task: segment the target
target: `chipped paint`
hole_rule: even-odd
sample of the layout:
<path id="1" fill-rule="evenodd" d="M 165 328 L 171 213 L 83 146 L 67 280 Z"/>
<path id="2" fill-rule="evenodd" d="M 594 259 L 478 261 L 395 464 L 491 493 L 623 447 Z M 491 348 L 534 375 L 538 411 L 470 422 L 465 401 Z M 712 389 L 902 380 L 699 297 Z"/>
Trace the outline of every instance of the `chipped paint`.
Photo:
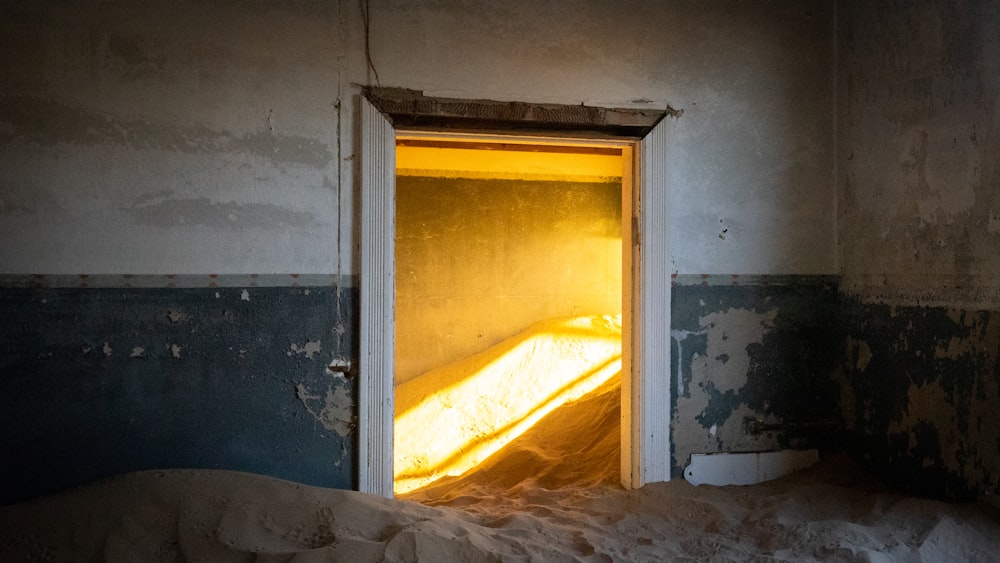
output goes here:
<path id="1" fill-rule="evenodd" d="M 240 296 L 240 300 L 249 302 L 250 301 L 250 297 L 249 292 L 247 289 L 243 289 L 241 292 Z"/>
<path id="2" fill-rule="evenodd" d="M 353 401 L 348 387 L 341 385 L 328 385 L 324 396 L 315 395 L 311 393 L 303 383 L 296 383 L 295 389 L 297 398 L 309 413 L 328 430 L 334 431 L 342 437 L 350 434 L 354 428 L 353 415 Z"/>
<path id="3" fill-rule="evenodd" d="M 677 477 L 692 454 L 748 451 L 829 445 L 836 439 L 836 415 L 841 386 L 834 380 L 833 366 L 838 365 L 842 345 L 830 340 L 840 334 L 836 285 L 827 277 L 794 276 L 772 285 L 676 285 L 673 290 L 672 369 L 677 386 L 671 434 L 674 444 L 672 472 Z M 758 421 L 772 430 L 750 434 L 747 419 Z"/>
<path id="4" fill-rule="evenodd" d="M 308 341 L 301 347 L 295 343 L 290 344 L 290 347 L 287 355 L 291 356 L 297 354 L 303 355 L 308 359 L 312 359 L 314 355 L 319 353 L 321 350 L 321 345 L 319 340 Z"/>
<path id="5" fill-rule="evenodd" d="M 0 397 L 0 451 L 18 451 L 19 463 L 0 466 L 0 504 L 135 470 L 179 467 L 228 469 L 255 472 L 319 486 L 350 488 L 356 473 L 353 439 L 345 437 L 353 418 L 356 381 L 326 372 L 329 357 L 351 359 L 353 331 L 336 334 L 335 325 L 351 327 L 355 289 L 331 286 L 327 276 L 306 295 L 301 287 L 250 287 L 251 301 L 241 301 L 241 287 L 164 288 L 0 287 Z M 320 399 L 307 401 L 322 423 L 307 412 L 291 388 L 297 383 Z M 287 356 L 289 342 L 297 342 L 300 353 Z M 44 443 L 46 448 L 24 448 L 25 443 Z M 154 281 L 133 275 L 136 285 Z M 25 425 L 24 420 L 42 420 L 46 423 Z M 162 285 L 161 276 L 148 276 Z"/>
<path id="6" fill-rule="evenodd" d="M 849 392 L 843 395 L 846 426 L 853 433 L 852 448 L 856 456 L 884 479 L 910 492 L 964 500 L 1000 490 L 1000 426 L 994 423 L 1000 408 L 1000 314 L 994 311 L 975 311 L 929 307 L 893 307 L 846 300 L 850 307 L 848 349 L 845 374 Z"/>

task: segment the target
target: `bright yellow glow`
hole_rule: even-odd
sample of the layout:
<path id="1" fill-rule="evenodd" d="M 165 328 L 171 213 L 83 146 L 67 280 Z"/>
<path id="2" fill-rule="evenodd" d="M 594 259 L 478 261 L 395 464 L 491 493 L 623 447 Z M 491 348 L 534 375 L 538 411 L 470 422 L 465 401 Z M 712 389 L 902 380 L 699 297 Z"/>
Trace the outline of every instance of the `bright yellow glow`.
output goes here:
<path id="1" fill-rule="evenodd" d="M 544 181 L 604 182 L 620 181 L 622 173 L 622 157 L 617 155 L 491 150 L 470 150 L 466 149 L 396 146 L 396 174 L 406 176 L 483 178 L 494 179 L 524 179 Z"/>
<path id="2" fill-rule="evenodd" d="M 522 434 L 550 412 L 567 402 L 579 399 L 621 372 L 621 315 L 584 317 L 540 322 L 521 334 L 482 353 L 430 372 L 396 386 L 395 449 L 395 493 L 401 494 L 423 487 L 442 477 L 461 475 Z"/>

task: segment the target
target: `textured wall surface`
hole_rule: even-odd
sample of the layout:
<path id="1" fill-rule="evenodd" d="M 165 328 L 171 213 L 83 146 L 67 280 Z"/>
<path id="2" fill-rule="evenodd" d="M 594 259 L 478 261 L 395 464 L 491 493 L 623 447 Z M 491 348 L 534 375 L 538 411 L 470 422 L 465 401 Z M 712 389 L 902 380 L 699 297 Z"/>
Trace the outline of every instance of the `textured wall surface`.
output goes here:
<path id="1" fill-rule="evenodd" d="M 603 183 L 454 179 L 399 176 L 397 180 L 396 384 L 432 369 L 480 352 L 542 320 L 559 317 L 621 314 L 621 256 L 622 202 L 621 183 Z"/>
<path id="2" fill-rule="evenodd" d="M 672 343 L 672 383 L 674 403 L 671 434 L 673 441 L 672 475 L 679 478 L 692 453 L 747 452 L 789 448 L 831 447 L 839 441 L 840 388 L 832 374 L 843 353 L 839 299 L 834 276 L 729 277 L 678 276 L 673 292 Z"/>
<path id="3" fill-rule="evenodd" d="M 370 25 L 365 26 L 360 2 L 131 1 L 85 2 L 0 2 L 0 274 L 135 274 L 136 283 L 151 274 L 324 274 L 349 279 L 358 272 L 357 96 L 364 85 L 399 86 L 435 96 L 683 110 L 671 142 L 671 222 L 675 272 L 809 275 L 835 273 L 834 100 L 833 6 L 829 1 L 717 2 L 497 2 L 380 0 L 370 2 Z M 5 291 L 6 314 L 0 322 L 11 367 L 2 374 L 12 393 L 0 435 L 22 441 L 10 428 L 37 427 L 41 441 L 6 443 L 29 454 L 50 483 L 66 483 L 150 464 L 244 468 L 326 483 L 343 483 L 344 475 L 321 465 L 339 454 L 303 404 L 320 413 L 325 395 L 320 355 L 304 359 L 283 341 L 300 329 L 298 313 L 319 323 L 295 345 L 305 347 L 331 328 L 330 302 L 300 295 L 288 310 L 278 295 L 237 303 L 219 335 L 207 330 L 219 317 L 213 290 L 192 293 L 160 286 L 155 290 L 124 291 L 121 301 L 105 290 L 54 288 L 49 304 L 44 292 Z M 182 336 L 157 316 L 179 304 L 201 310 L 190 322 L 204 329 L 174 357 L 166 346 Z M 260 454 L 299 427 L 312 457 L 300 474 L 288 443 L 274 457 Z M 251 365 L 230 354 L 248 334 L 271 343 Z M 180 446 L 195 428 L 209 428 L 216 414 L 226 423 L 190 454 Z M 90 428 L 115 436 L 113 451 L 89 434 L 79 441 L 99 449 L 73 450 L 70 438 Z M 288 383 L 300 375 L 293 362 L 303 362 L 316 387 L 289 397 Z M 236 426 L 266 433 L 247 442 L 261 447 L 237 451 Z M 119 463 L 120 447 L 148 449 Z M 95 414 L 97 426 L 72 427 L 85 414 Z M 129 425 L 134 411 L 144 424 L 143 434 Z M 357 326 L 335 324 L 349 341 Z M 161 449 L 143 446 L 141 436 L 150 436 Z M 72 470 L 87 454 L 94 465 Z M 106 339 L 114 355 L 102 355 Z"/>
<path id="4" fill-rule="evenodd" d="M 45 2 L 5 2 L 0 9 L 0 47 L 6 54 L 0 66 L 0 266 L 4 273 L 249 273 L 336 272 L 338 227 L 337 63 L 337 9 L 310 2 L 255 3 L 252 7 L 240 2 Z"/>
<path id="5" fill-rule="evenodd" d="M 996 490 L 1000 477 L 1000 452 L 995 419 L 1000 409 L 997 360 L 1000 339 L 997 322 L 1000 300 L 1000 110 L 1000 4 L 986 0 L 944 2 L 842 2 L 840 18 L 839 125 L 838 167 L 841 198 L 839 225 L 848 338 L 846 417 L 855 434 L 855 453 L 888 480 L 915 492 L 961 498 Z"/>
<path id="6" fill-rule="evenodd" d="M 350 310 L 354 292 L 333 287 L 245 287 L 179 288 L 0 288 L 0 448 L 7 460 L 0 469 L 0 504 L 129 471 L 157 468 L 225 468 L 266 474 L 315 485 L 350 488 L 356 471 L 352 438 L 354 385 L 342 375 L 325 370 L 330 361 L 351 355 L 350 333 L 337 328 L 350 324 L 350 317 L 337 318 Z"/>
<path id="7" fill-rule="evenodd" d="M 996 311 L 973 311 L 935 307 L 899 307 L 847 301 L 848 330 L 846 371 L 849 385 L 845 391 L 843 413 L 853 440 L 847 443 L 853 453 L 883 479 L 913 493 L 969 500 L 981 494 L 1000 492 L 1000 426 L 996 425 L 1000 406 L 1000 314 Z"/>

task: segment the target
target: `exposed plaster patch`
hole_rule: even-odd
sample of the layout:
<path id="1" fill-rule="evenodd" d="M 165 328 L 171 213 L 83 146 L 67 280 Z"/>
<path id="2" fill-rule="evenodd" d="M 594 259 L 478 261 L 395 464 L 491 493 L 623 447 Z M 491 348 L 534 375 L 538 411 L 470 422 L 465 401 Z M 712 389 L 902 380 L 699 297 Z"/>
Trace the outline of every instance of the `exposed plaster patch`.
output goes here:
<path id="1" fill-rule="evenodd" d="M 987 231 L 991 234 L 1000 234 L 1000 210 L 991 210 L 989 216 L 987 227 Z"/>
<path id="2" fill-rule="evenodd" d="M 187 314 L 182 311 L 177 309 L 170 309 L 167 314 L 167 317 L 171 322 L 176 323 L 187 320 L 188 318 Z M 218 294 L 215 295 L 218 297 Z"/>
<path id="3" fill-rule="evenodd" d="M 707 328 L 699 331 L 675 330 L 671 330 L 671 336 L 677 344 L 679 358 L 683 358 L 683 343 L 689 336 L 696 335 L 705 335 Z M 678 392 L 678 396 L 686 396 L 685 386 L 682 374 L 682 362 L 678 361 L 675 375 Z M 692 362 L 697 356 L 697 352 L 692 358 Z M 701 303 L 704 307 L 704 302 L 702 299 Z"/>
<path id="4" fill-rule="evenodd" d="M 857 360 L 856 367 L 858 371 L 865 371 L 872 358 L 872 351 L 866 341 L 859 341 L 857 347 Z"/>
<path id="5" fill-rule="evenodd" d="M 916 449 L 929 446 L 920 442 L 914 429 L 920 423 L 927 424 L 937 432 L 940 451 L 940 461 L 943 466 L 956 469 L 962 467 L 959 461 L 960 451 L 964 441 L 958 431 L 959 425 L 953 408 L 945 408 L 949 404 L 948 395 L 937 381 L 924 385 L 910 385 L 908 392 L 908 401 L 906 411 L 900 419 L 891 421 L 888 427 L 889 434 L 906 433 L 909 437 L 908 449 L 911 455 L 919 454 Z"/>
<path id="6" fill-rule="evenodd" d="M 168 350 L 170 351 L 173 358 L 179 359 L 181 356 L 182 347 L 176 344 L 172 344 L 167 346 Z"/>
<path id="7" fill-rule="evenodd" d="M 326 390 L 325 397 L 311 394 L 304 384 L 296 383 L 296 396 L 310 414 L 328 430 L 332 430 L 342 437 L 350 434 L 355 426 L 352 419 L 353 402 L 348 387 L 328 385 Z M 312 407 L 318 403 L 317 408 Z"/>
<path id="8" fill-rule="evenodd" d="M 244 301 L 250 301 L 250 297 L 249 293 L 247 289 L 243 289 L 240 296 L 240 299 Z"/>
<path id="9" fill-rule="evenodd" d="M 106 357 L 110 357 L 112 354 L 113 350 L 111 346 L 110 346 L 108 342 L 104 342 L 102 350 L 103 352 Z"/>
<path id="10" fill-rule="evenodd" d="M 288 357 L 294 354 L 299 354 L 304 355 L 308 359 L 312 359 L 314 355 L 321 351 L 321 345 L 319 340 L 315 341 L 308 341 L 304 346 L 300 347 L 295 343 L 290 343 L 290 349 L 287 353 Z"/>
<path id="11" fill-rule="evenodd" d="M 130 357 L 137 358 L 143 358 L 145 351 L 144 347 L 136 346 L 131 351 Z"/>
<path id="12" fill-rule="evenodd" d="M 772 326 L 780 310 L 774 309 L 761 313 L 746 309 L 730 309 L 723 312 L 713 313 L 700 318 L 699 325 L 707 330 L 707 343 L 706 354 L 708 358 L 714 358 L 705 377 L 702 381 L 712 381 L 717 389 L 723 393 L 729 390 L 737 391 L 746 385 L 750 364 L 750 358 L 747 348 L 750 344 L 763 342 L 765 331 Z"/>

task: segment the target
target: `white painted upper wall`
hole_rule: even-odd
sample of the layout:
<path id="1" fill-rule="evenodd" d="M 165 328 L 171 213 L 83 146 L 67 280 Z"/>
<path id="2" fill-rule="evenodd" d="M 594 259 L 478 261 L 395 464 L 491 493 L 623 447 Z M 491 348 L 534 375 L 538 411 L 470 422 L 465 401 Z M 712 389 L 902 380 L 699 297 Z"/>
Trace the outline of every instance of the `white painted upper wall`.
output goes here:
<path id="1" fill-rule="evenodd" d="M 0 67 L 0 273 L 357 273 L 357 185 L 354 173 L 359 86 L 376 82 L 366 63 L 363 19 L 358 2 L 218 2 L 110 2 L 73 8 L 57 2 L 5 3 L 0 9 L 0 45 L 7 54 Z M 370 0 L 370 55 L 381 85 L 415 89 L 436 96 L 611 106 L 683 109 L 673 142 L 672 234 L 675 269 L 681 273 L 835 274 L 835 200 L 833 175 L 833 11 L 828 1 L 702 2 L 510 1 L 506 2 Z"/>
<path id="2" fill-rule="evenodd" d="M 950 3 L 921 0 L 884 10 L 874 3 L 858 0 L 841 3 L 840 34 L 844 50 L 839 85 L 840 248 L 844 290 L 863 298 L 895 304 L 941 305 L 977 309 L 1000 309 L 1000 142 L 1000 6 L 992 0 Z"/>

